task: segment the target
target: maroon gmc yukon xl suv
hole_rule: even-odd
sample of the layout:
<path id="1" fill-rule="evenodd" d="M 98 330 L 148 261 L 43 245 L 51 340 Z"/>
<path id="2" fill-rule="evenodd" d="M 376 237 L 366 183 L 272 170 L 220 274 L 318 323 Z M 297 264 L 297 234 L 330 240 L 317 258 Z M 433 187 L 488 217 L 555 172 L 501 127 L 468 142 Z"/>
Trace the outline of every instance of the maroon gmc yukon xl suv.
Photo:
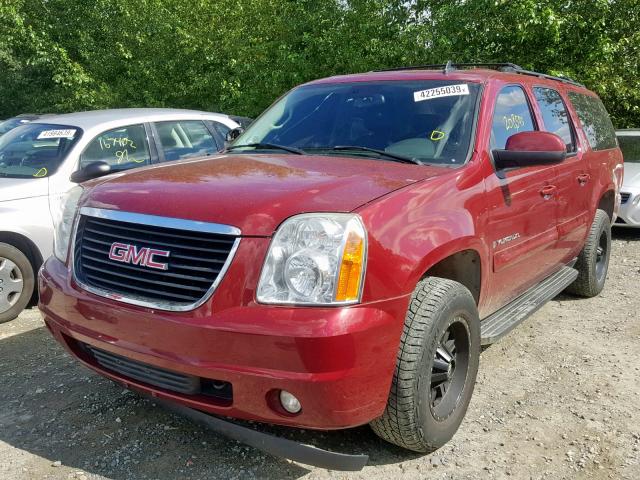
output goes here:
<path id="1" fill-rule="evenodd" d="M 460 425 L 473 392 L 481 347 L 496 341 L 561 291 L 588 297 L 597 295 L 605 284 L 611 244 L 610 228 L 619 206 L 623 166 L 612 123 L 597 96 L 575 81 L 527 71 L 508 63 L 475 68 L 450 64 L 436 68 L 412 68 L 327 78 L 299 86 L 278 100 L 219 156 L 157 166 L 93 180 L 70 191 L 56 235 L 55 252 L 39 274 L 40 308 L 52 335 L 86 366 L 121 384 L 189 411 L 312 429 L 340 429 L 369 423 L 378 436 L 405 448 L 426 453 L 447 443 Z"/>

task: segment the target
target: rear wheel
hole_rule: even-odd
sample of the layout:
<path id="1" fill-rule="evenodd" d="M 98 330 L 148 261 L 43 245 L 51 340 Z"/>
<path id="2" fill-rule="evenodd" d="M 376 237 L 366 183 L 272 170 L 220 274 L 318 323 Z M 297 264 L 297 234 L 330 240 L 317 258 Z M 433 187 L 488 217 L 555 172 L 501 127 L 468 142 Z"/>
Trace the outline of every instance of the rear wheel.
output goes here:
<path id="1" fill-rule="evenodd" d="M 456 432 L 465 414 L 473 391 L 478 367 L 480 348 L 480 333 L 477 309 L 472 294 L 462 285 L 452 280 L 430 277 L 420 282 L 414 292 L 406 317 L 394 375 L 386 409 L 382 416 L 370 423 L 374 432 L 382 438 L 401 447 L 420 452 L 431 452 L 445 444 Z"/>
<path id="2" fill-rule="evenodd" d="M 585 245 L 578 258 L 574 268 L 578 270 L 579 274 L 574 283 L 569 286 L 566 291 L 572 294 L 584 297 L 593 297 L 599 294 L 604 287 L 608 270 L 611 247 L 611 226 L 610 219 L 607 213 L 602 210 L 597 210 L 596 214 Z"/>
<path id="3" fill-rule="evenodd" d="M 20 250 L 8 244 L 0 243 L 0 323 L 7 322 L 16 318 L 29 302 L 33 294 L 35 282 L 33 269 L 29 260 Z"/>

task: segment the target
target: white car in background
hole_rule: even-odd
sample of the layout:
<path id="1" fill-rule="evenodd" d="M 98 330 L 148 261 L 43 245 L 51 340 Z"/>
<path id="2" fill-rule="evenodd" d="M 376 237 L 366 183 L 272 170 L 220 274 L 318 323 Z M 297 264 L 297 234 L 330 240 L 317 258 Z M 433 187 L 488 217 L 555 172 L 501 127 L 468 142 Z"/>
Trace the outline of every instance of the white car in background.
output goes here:
<path id="1" fill-rule="evenodd" d="M 640 129 L 627 129 L 625 130 L 618 130 L 616 133 L 624 159 L 624 176 L 623 185 L 621 189 L 621 204 L 619 213 L 615 224 L 616 226 L 640 228 Z"/>
<path id="2" fill-rule="evenodd" d="M 227 115 L 197 111 L 173 109 L 115 109 L 48 116 L 14 128 L 0 138 L 0 323 L 12 320 L 34 299 L 35 275 L 44 260 L 51 255 L 53 247 L 53 226 L 60 214 L 61 201 L 68 190 L 77 183 L 113 172 L 170 161 L 215 154 L 224 149 L 226 134 L 241 125 Z"/>

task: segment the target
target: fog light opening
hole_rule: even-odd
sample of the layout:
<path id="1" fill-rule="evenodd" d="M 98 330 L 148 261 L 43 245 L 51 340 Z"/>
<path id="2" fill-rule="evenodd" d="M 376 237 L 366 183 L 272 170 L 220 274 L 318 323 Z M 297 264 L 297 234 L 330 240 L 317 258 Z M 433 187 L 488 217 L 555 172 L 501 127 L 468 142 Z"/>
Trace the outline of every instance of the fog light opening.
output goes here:
<path id="1" fill-rule="evenodd" d="M 302 407 L 300 402 L 294 395 L 289 392 L 285 390 L 281 390 L 279 394 L 280 403 L 283 409 L 287 412 L 291 414 L 296 414 L 300 412 Z"/>

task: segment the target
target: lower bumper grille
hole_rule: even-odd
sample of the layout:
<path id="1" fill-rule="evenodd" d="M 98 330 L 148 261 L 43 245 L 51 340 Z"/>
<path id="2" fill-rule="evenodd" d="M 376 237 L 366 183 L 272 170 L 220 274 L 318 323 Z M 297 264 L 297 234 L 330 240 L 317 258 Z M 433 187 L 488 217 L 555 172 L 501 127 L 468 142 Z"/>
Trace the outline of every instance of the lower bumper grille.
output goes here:
<path id="1" fill-rule="evenodd" d="M 105 351 L 83 343 L 78 343 L 81 349 L 101 368 L 127 378 L 141 382 L 147 385 L 174 392 L 192 396 L 197 395 L 203 395 L 216 398 L 228 403 L 232 402 L 232 385 L 227 382 L 193 376 L 157 367 Z"/>
<path id="2" fill-rule="evenodd" d="M 629 199 L 631 194 L 626 192 L 622 192 L 621 195 L 621 203 L 623 204 L 627 203 Z"/>

